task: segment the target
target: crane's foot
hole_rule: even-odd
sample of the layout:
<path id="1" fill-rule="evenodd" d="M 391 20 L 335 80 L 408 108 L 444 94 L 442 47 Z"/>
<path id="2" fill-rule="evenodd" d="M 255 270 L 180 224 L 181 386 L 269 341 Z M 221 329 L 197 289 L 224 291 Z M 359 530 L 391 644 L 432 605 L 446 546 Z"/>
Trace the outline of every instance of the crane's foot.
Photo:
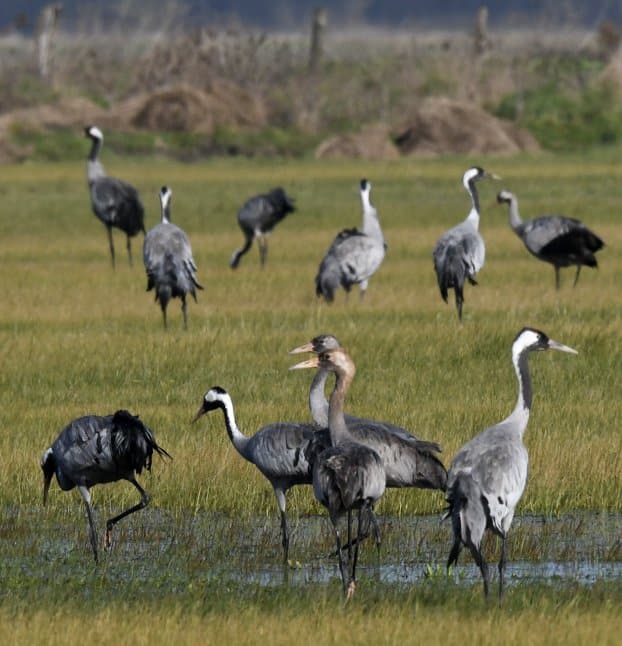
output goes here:
<path id="1" fill-rule="evenodd" d="M 355 592 L 356 584 L 356 583 L 353 579 L 348 585 L 346 592 L 346 603 L 348 603 L 353 597 Z"/>

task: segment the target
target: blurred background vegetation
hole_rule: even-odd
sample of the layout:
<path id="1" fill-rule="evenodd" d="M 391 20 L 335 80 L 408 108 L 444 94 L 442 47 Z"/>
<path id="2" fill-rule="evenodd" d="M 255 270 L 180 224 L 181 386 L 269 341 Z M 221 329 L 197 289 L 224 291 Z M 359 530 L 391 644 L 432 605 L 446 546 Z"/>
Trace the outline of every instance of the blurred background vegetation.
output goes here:
<path id="1" fill-rule="evenodd" d="M 622 62 L 619 15 L 612 3 L 540 2 L 443 3 L 442 12 L 430 2 L 419 2 L 400 22 L 395 3 L 388 2 L 382 14 L 377 2 L 325 3 L 320 13 L 304 2 L 294 10 L 278 3 L 270 11 L 271 25 L 254 26 L 260 19 L 242 2 L 200 4 L 179 0 L 165 3 L 133 0 L 88 3 L 75 1 L 63 3 L 7 3 L 2 7 L 0 42 L 0 160 L 79 158 L 85 153 L 79 126 L 95 121 L 106 129 L 108 149 L 121 153 L 163 154 L 186 160 L 215 155 L 394 157 L 404 154 L 514 152 L 527 149 L 572 150 L 619 143 L 622 136 Z M 476 140 L 482 118 L 501 119 L 504 125 L 495 142 Z M 438 99 L 452 101 L 444 120 L 438 117 Z M 508 122 L 514 128 L 511 147 L 505 143 Z M 460 147 L 461 130 L 475 141 Z M 463 106 L 480 111 L 461 119 Z M 315 48 L 311 43 L 314 23 L 317 36 Z M 447 137 L 448 120 L 456 132 Z M 412 132 L 418 133 L 417 145 L 412 146 Z"/>

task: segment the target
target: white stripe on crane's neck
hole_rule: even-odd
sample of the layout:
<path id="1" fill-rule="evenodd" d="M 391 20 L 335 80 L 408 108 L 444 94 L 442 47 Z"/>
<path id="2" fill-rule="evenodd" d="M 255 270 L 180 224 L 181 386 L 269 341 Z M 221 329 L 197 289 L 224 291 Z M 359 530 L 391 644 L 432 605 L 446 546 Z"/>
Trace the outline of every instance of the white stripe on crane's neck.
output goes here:
<path id="1" fill-rule="evenodd" d="M 479 208 L 479 200 L 477 190 L 475 186 L 475 182 L 480 176 L 480 169 L 476 168 L 471 168 L 466 171 L 463 176 L 463 186 L 470 194 L 472 202 L 472 207 L 466 219 L 469 222 L 478 230 L 480 217 Z"/>
<path id="2" fill-rule="evenodd" d="M 364 211 L 367 211 L 373 208 L 370 200 L 371 184 L 368 180 L 361 184 L 360 194 L 363 208 Z"/>
<path id="3" fill-rule="evenodd" d="M 205 395 L 205 401 L 212 402 L 218 401 L 222 404 L 226 427 L 231 441 L 238 452 L 245 458 L 245 449 L 248 439 L 239 429 L 237 425 L 231 396 L 226 392 L 216 392 L 212 390 Z"/>
<path id="4" fill-rule="evenodd" d="M 171 222 L 171 204 L 172 190 L 167 187 L 163 187 L 160 191 L 161 212 L 161 216 L 162 222 Z"/>
<path id="5" fill-rule="evenodd" d="M 526 428 L 532 403 L 532 387 L 528 364 L 528 359 L 529 349 L 539 341 L 540 337 L 534 330 L 526 329 L 514 342 L 512 348 L 512 359 L 519 383 L 519 393 L 515 407 L 511 417 L 514 418 L 519 427 L 521 438 Z"/>

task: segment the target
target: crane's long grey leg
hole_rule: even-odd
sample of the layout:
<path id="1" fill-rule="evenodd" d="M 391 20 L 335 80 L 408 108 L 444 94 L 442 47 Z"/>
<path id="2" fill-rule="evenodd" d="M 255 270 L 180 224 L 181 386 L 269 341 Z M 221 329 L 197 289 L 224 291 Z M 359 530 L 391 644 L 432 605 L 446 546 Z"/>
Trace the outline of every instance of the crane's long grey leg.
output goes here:
<path id="1" fill-rule="evenodd" d="M 357 530 L 357 539 L 354 548 L 354 553 L 352 562 L 350 578 L 346 592 L 346 603 L 354 596 L 356 585 L 356 567 L 358 559 L 359 547 L 362 538 L 361 525 L 363 509 L 363 505 L 358 509 Z"/>
<path id="2" fill-rule="evenodd" d="M 267 258 L 267 239 L 263 234 L 257 237 L 258 243 L 260 259 L 260 264 L 263 269 Z"/>
<path id="3" fill-rule="evenodd" d="M 247 253 L 250 248 L 252 244 L 253 239 L 253 235 L 251 232 L 248 236 L 245 232 L 245 242 L 243 246 L 235 251 L 234 252 L 230 261 L 230 266 L 233 270 L 237 268 L 241 259 L 243 255 Z"/>
<path id="4" fill-rule="evenodd" d="M 504 573 L 506 562 L 506 537 L 507 536 L 503 535 L 501 545 L 501 554 L 498 566 L 499 572 L 499 598 L 501 599 L 503 595 L 504 591 Z"/>
<path id="5" fill-rule="evenodd" d="M 481 546 L 475 546 L 472 542 L 469 546 L 470 550 L 475 561 L 479 568 L 483 578 L 484 593 L 484 597 L 488 600 L 489 590 L 489 578 L 488 567 L 481 550 Z"/>
<path id="6" fill-rule="evenodd" d="M 129 234 L 127 237 L 127 243 L 126 243 L 128 255 L 129 263 L 130 266 L 133 266 L 133 263 L 131 249 L 131 242 Z"/>
<path id="7" fill-rule="evenodd" d="M 89 537 L 93 552 L 95 562 L 98 563 L 97 538 L 92 513 L 92 509 L 90 503 L 90 493 L 87 487 L 83 486 L 78 486 L 78 489 L 84 500 L 86 508 L 89 525 Z"/>
<path id="8" fill-rule="evenodd" d="M 369 519 L 371 523 L 372 527 L 372 532 L 375 540 L 377 552 L 378 559 L 380 558 L 381 542 L 381 536 L 380 531 L 376 517 L 372 506 L 370 504 L 368 508 Z"/>
<path id="9" fill-rule="evenodd" d="M 109 248 L 110 250 L 113 269 L 115 268 L 115 254 L 113 238 L 112 231 L 112 227 L 108 225 L 107 224 L 107 228 L 109 243 Z"/>
<path id="10" fill-rule="evenodd" d="M 333 526 L 337 549 L 336 549 L 338 560 L 340 573 L 341 575 L 344 594 L 347 594 L 347 587 L 348 583 L 346 580 L 346 575 L 344 571 L 344 565 L 341 552 L 341 540 L 339 531 L 337 523 L 339 519 L 331 517 L 331 521 Z"/>
<path id="11" fill-rule="evenodd" d="M 137 504 L 114 517 L 107 520 L 104 542 L 105 547 L 109 548 L 111 544 L 111 531 L 113 526 L 123 518 L 147 506 L 150 500 L 149 496 L 146 492 L 133 477 L 128 479 L 137 489 L 141 495 L 141 501 Z"/>
<path id="12" fill-rule="evenodd" d="M 187 310 L 186 295 L 182 294 L 181 298 L 182 302 L 182 310 L 184 325 L 184 329 L 188 330 L 187 329 Z"/>
<path id="13" fill-rule="evenodd" d="M 351 568 L 352 558 L 352 549 L 353 545 L 352 534 L 352 515 L 351 510 L 348 510 L 347 515 L 347 539 L 348 561 L 348 568 Z"/>
<path id="14" fill-rule="evenodd" d="M 285 492 L 280 488 L 275 487 L 274 491 L 279 509 L 281 521 L 281 526 L 282 544 L 284 552 L 284 563 L 288 563 L 289 541 L 289 535 L 286 514 L 286 501 Z"/>
<path id="15" fill-rule="evenodd" d="M 560 273 L 559 268 L 556 264 L 555 266 L 555 279 L 556 289 L 559 290 L 560 286 Z"/>
<path id="16" fill-rule="evenodd" d="M 461 288 L 455 287 L 454 291 L 455 293 L 455 300 L 459 321 L 462 322 L 462 311 L 464 299 L 463 296 L 463 292 Z"/>
<path id="17" fill-rule="evenodd" d="M 457 564 L 459 555 L 462 547 L 461 537 L 458 533 L 454 538 L 454 542 L 451 549 L 446 566 L 448 570 L 452 565 Z"/>
<path id="18" fill-rule="evenodd" d="M 573 285 L 573 287 L 576 287 L 581 269 L 581 265 L 577 265 L 577 268 Z"/>

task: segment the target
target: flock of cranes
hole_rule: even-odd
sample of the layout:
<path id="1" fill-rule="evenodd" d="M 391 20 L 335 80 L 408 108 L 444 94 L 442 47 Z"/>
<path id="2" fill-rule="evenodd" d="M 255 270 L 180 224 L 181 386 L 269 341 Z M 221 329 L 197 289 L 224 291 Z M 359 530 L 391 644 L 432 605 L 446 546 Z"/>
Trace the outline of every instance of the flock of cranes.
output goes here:
<path id="1" fill-rule="evenodd" d="M 360 185 L 362 223 L 360 228 L 345 228 L 337 234 L 321 261 L 315 279 L 315 294 L 331 303 L 338 288 L 342 286 L 348 296 L 353 285 L 359 285 L 362 300 L 371 277 L 378 271 L 385 257 L 387 246 L 376 209 L 371 202 L 371 182 L 362 178 Z M 184 325 L 187 329 L 186 295 L 190 293 L 196 302 L 196 289 L 201 290 L 189 240 L 184 231 L 171 222 L 170 207 L 172 191 L 164 186 L 160 192 L 162 221 L 145 235 L 143 257 L 148 280 L 147 291 L 154 289 L 162 310 L 164 326 L 167 326 L 166 308 L 171 298 L 181 298 Z M 484 179 L 500 180 L 498 176 L 479 167 L 472 167 L 464 173 L 463 184 L 471 199 L 471 208 L 466 218 L 441 236 L 434 247 L 432 255 L 441 297 L 447 303 L 449 290 L 453 288 L 458 318 L 462 321 L 465 282 L 477 285 L 475 278 L 485 263 L 485 243 L 479 231 L 480 205 L 476 183 Z M 603 241 L 580 221 L 560 215 L 543 216 L 525 223 L 520 217 L 516 196 L 504 189 L 497 196 L 497 202 L 509 204 L 510 225 L 534 256 L 554 265 L 557 289 L 560 284 L 559 267 L 576 266 L 575 286 L 582 266 L 597 267 L 596 253 L 604 246 Z M 135 188 L 121 180 L 107 176 L 99 158 L 104 135 L 97 126 L 84 128 L 92 143 L 87 162 L 87 176 L 93 212 L 106 225 L 113 268 L 115 257 L 112 227 L 126 232 L 129 261 L 132 265 L 131 238 L 144 230 L 144 207 Z M 233 252 L 229 265 L 234 270 L 257 238 L 261 268 L 265 265 L 268 250 L 267 239 L 274 227 L 296 209 L 293 198 L 280 187 L 247 199 L 236 217 L 244 236 L 244 245 Z"/>
<path id="2" fill-rule="evenodd" d="M 481 542 L 487 528 L 502 539 L 498 595 L 503 593 L 507 538 L 515 511 L 526 485 L 528 457 L 523 441 L 532 402 L 532 388 L 527 358 L 531 352 L 545 350 L 577 352 L 533 328 L 523 328 L 512 342 L 512 360 L 519 384 L 518 400 L 510 416 L 481 432 L 459 450 L 447 471 L 441 460 L 439 443 L 418 438 L 394 423 L 356 417 L 345 413 L 345 398 L 356 372 L 354 361 L 335 336 L 325 333 L 291 350 L 290 354 L 310 353 L 311 358 L 296 364 L 290 369 L 315 369 L 308 398 L 312 421 L 272 423 L 247 436 L 237 425 L 231 394 L 218 385 L 207 389 L 193 423 L 210 411 L 221 410 L 228 436 L 238 453 L 261 472 L 273 488 L 279 511 L 284 562 L 289 560 L 290 541 L 286 510 L 286 493 L 293 486 L 312 485 L 315 497 L 328 511 L 336 542 L 336 552 L 346 600 L 352 598 L 356 585 L 356 568 L 360 545 L 371 529 L 380 550 L 380 533 L 373 507 L 389 488 L 414 487 L 445 492 L 454 538 L 446 566 L 456 563 L 462 547 L 467 546 L 481 572 L 486 597 L 489 593 L 489 576 Z M 89 415 L 72 421 L 45 452 L 40 463 L 44 477 L 44 505 L 53 476 L 63 491 L 78 488 L 86 506 L 93 557 L 98 560 L 98 545 L 89 492 L 94 485 L 128 480 L 140 493 L 140 502 L 107 521 L 104 545 L 110 547 L 112 528 L 119 520 L 147 506 L 150 497 L 136 480 L 136 475 L 151 468 L 153 454 L 171 459 L 142 420 L 123 409 L 106 416 Z M 386 245 L 378 217 L 370 198 L 371 184 L 364 178 L 360 184 L 363 219 L 360 229 L 346 229 L 337 235 L 321 262 L 316 279 L 316 293 L 330 302 L 339 286 L 348 291 L 358 283 L 362 299 L 370 278 L 385 259 Z M 165 186 L 160 190 L 161 222 L 146 233 L 142 249 L 149 290 L 154 289 L 167 327 L 166 307 L 172 298 L 181 298 L 184 324 L 187 328 L 186 297 L 201 289 L 189 240 L 183 230 L 171 223 L 171 190 Z M 463 183 L 471 198 L 471 209 L 465 220 L 441 236 L 432 253 L 441 296 L 446 302 L 450 288 L 454 290 L 458 318 L 462 320 L 464 282 L 473 283 L 485 260 L 485 243 L 479 232 L 480 211 L 476 182 L 486 178 L 500 179 L 477 166 L 464 172 Z M 577 266 L 575 285 L 582 265 L 596 266 L 595 254 L 604 243 L 579 221 L 559 216 L 546 216 L 524 223 L 520 217 L 515 196 L 507 190 L 499 192 L 497 200 L 510 206 L 510 225 L 533 255 L 554 265 L 559 288 L 559 267 Z M 131 238 L 144 229 L 144 210 L 136 190 L 124 182 L 107 176 L 98 158 L 103 139 L 102 131 L 93 125 L 85 130 L 92 143 L 86 167 L 93 211 L 107 228 L 113 267 L 115 260 L 112 227 L 126 232 L 128 256 L 131 264 Z M 293 199 L 279 188 L 247 200 L 237 216 L 246 243 L 231 256 L 230 267 L 235 268 L 257 237 L 262 268 L 267 257 L 267 236 L 278 222 L 295 210 Z M 326 400 L 325 385 L 332 374 L 335 380 L 330 398 Z M 347 536 L 342 538 L 341 518 L 346 517 Z"/>

